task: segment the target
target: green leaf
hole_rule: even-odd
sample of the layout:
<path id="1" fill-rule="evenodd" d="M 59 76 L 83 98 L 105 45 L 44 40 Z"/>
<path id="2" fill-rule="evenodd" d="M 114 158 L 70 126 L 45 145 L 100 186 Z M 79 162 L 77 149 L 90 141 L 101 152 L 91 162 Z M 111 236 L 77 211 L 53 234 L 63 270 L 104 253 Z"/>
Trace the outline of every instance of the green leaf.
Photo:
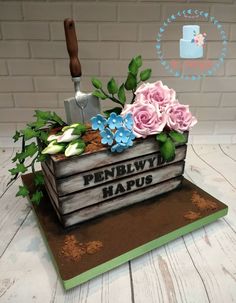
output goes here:
<path id="1" fill-rule="evenodd" d="M 32 195 L 31 200 L 31 202 L 36 204 L 37 205 L 39 204 L 43 197 L 43 192 L 38 190 Z"/>
<path id="2" fill-rule="evenodd" d="M 113 112 L 114 112 L 118 115 L 121 113 L 122 109 L 123 108 L 118 107 L 114 107 L 116 108 L 113 108 L 109 110 L 107 110 L 103 112 L 107 119 L 108 117 L 109 119 L 110 114 Z"/>
<path id="3" fill-rule="evenodd" d="M 151 76 L 152 70 L 150 69 L 145 69 L 147 70 L 143 70 L 140 74 L 140 78 L 143 82 L 144 81 L 148 80 Z"/>
<path id="4" fill-rule="evenodd" d="M 44 120 L 49 121 L 51 120 L 53 115 L 52 115 L 50 111 L 47 111 L 35 110 L 35 114 L 34 117 L 35 117 L 39 120 Z"/>
<path id="5" fill-rule="evenodd" d="M 46 143 L 47 142 L 48 134 L 46 131 L 39 131 L 38 136 L 38 138 L 42 140 L 42 141 Z"/>
<path id="6" fill-rule="evenodd" d="M 81 134 L 86 132 L 87 129 L 85 125 L 81 124 L 78 124 L 74 129 L 72 133 L 72 135 L 76 135 L 80 136 Z"/>
<path id="7" fill-rule="evenodd" d="M 29 191 L 27 187 L 25 186 L 19 186 L 19 189 L 17 193 L 16 192 L 16 196 L 20 196 L 25 197 L 28 195 L 29 195 Z"/>
<path id="8" fill-rule="evenodd" d="M 122 104 L 125 104 L 126 100 L 125 89 L 124 88 L 124 84 L 122 84 L 119 88 L 118 93 L 118 97 Z"/>
<path id="9" fill-rule="evenodd" d="M 13 135 L 14 142 L 18 141 L 21 136 L 20 132 L 18 131 L 17 130 L 14 136 Z"/>
<path id="10" fill-rule="evenodd" d="M 28 127 L 29 128 L 27 128 L 23 130 L 21 130 L 22 134 L 23 134 L 26 141 L 35 137 L 37 137 L 38 134 L 35 130 Z"/>
<path id="11" fill-rule="evenodd" d="M 97 90 L 95 90 L 92 94 L 97 97 L 103 100 L 107 99 L 106 95 L 101 91 Z"/>
<path id="12" fill-rule="evenodd" d="M 44 184 L 44 177 L 42 173 L 40 172 L 36 172 L 34 175 L 34 182 L 36 186 L 39 186 Z"/>
<path id="13" fill-rule="evenodd" d="M 38 148 L 36 144 L 34 143 L 36 142 L 32 142 L 31 144 L 25 146 L 25 152 L 23 153 L 26 159 L 26 157 L 32 157 L 38 150 Z"/>
<path id="14" fill-rule="evenodd" d="M 132 74 L 130 73 L 129 72 L 126 80 L 125 85 L 126 90 L 133 90 L 135 89 L 137 85 L 137 81 L 135 76 Z"/>
<path id="15" fill-rule="evenodd" d="M 166 142 L 167 138 L 167 137 L 166 133 L 162 132 L 162 133 L 156 135 L 156 140 L 163 143 Z"/>
<path id="16" fill-rule="evenodd" d="M 37 158 L 37 162 L 43 162 L 47 159 L 47 155 L 45 154 L 39 154 Z"/>
<path id="17" fill-rule="evenodd" d="M 52 120 L 56 122 L 60 125 L 63 126 L 61 125 L 65 125 L 65 123 L 54 111 L 52 114 Z"/>
<path id="18" fill-rule="evenodd" d="M 115 80 L 113 79 L 115 78 L 110 78 L 112 79 L 108 82 L 107 87 L 109 93 L 113 95 L 117 93 L 118 89 L 118 87 Z"/>
<path id="19" fill-rule="evenodd" d="M 134 59 L 139 69 L 142 65 L 142 59 L 141 55 L 138 56 L 134 58 L 136 59 Z"/>
<path id="20" fill-rule="evenodd" d="M 137 75 L 138 71 L 138 66 L 134 58 L 133 58 L 129 64 L 128 68 L 130 73 L 134 75 L 135 76 Z"/>
<path id="21" fill-rule="evenodd" d="M 177 142 L 178 143 L 186 143 L 186 141 L 187 141 L 185 136 L 183 136 L 185 135 L 176 131 L 170 131 L 169 135 L 173 141 Z"/>
<path id="22" fill-rule="evenodd" d="M 24 153 L 16 153 L 15 157 L 13 159 L 12 157 L 12 162 L 16 162 L 17 160 L 21 161 L 21 155 Z"/>
<path id="23" fill-rule="evenodd" d="M 37 130 L 41 128 L 46 125 L 46 121 L 41 119 L 38 119 L 37 121 L 29 123 L 26 125 L 32 128 L 35 128 Z"/>
<path id="24" fill-rule="evenodd" d="M 99 80 L 95 78 L 92 78 L 91 81 L 94 87 L 98 89 L 101 89 L 102 87 L 102 82 Z"/>
<path id="25" fill-rule="evenodd" d="M 160 144 L 160 152 L 165 161 L 168 162 L 174 159 L 175 155 L 175 146 L 171 139 L 169 138 L 167 138 L 167 140 L 165 142 Z"/>
<path id="26" fill-rule="evenodd" d="M 25 164 L 20 163 L 17 163 L 16 167 L 11 169 L 9 169 L 9 171 L 12 175 L 16 175 L 20 173 L 23 173 L 27 171 L 27 168 L 23 165 Z"/>

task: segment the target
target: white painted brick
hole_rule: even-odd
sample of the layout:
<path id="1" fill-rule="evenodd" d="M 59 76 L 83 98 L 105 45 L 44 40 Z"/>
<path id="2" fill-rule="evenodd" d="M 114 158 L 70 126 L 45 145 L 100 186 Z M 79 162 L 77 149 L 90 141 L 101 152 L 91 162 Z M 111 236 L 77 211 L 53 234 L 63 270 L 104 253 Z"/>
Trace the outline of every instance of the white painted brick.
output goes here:
<path id="1" fill-rule="evenodd" d="M 106 4 L 100 3 L 88 3 L 90 4 L 84 3 L 75 3 L 77 4 L 73 4 L 73 18 L 76 20 L 89 22 L 87 21 L 115 21 L 116 19 L 116 5 L 107 3 Z"/>
<path id="2" fill-rule="evenodd" d="M 169 77 L 167 78 L 162 78 L 162 82 L 168 86 L 169 88 L 173 88 L 177 93 L 186 92 L 198 92 L 200 89 L 200 80 L 193 80 L 195 81 L 189 80 L 185 80 L 178 78 L 173 77 Z"/>
<path id="3" fill-rule="evenodd" d="M 13 99 L 11 94 L 9 92 L 8 94 L 4 93 L 2 93 L 4 94 L 0 93 L 0 108 L 1 108 L 5 107 L 3 108 L 13 107 L 14 105 Z"/>
<path id="4" fill-rule="evenodd" d="M 218 143 L 225 144 L 230 144 L 232 139 L 230 138 L 233 136 L 227 135 L 194 135 L 193 138 L 193 144 L 220 144 Z"/>
<path id="5" fill-rule="evenodd" d="M 27 42 L 19 41 L 1 41 L 0 44 L 0 57 L 5 58 L 25 58 L 29 57 L 29 50 Z"/>
<path id="6" fill-rule="evenodd" d="M 63 93 L 58 93 L 58 107 L 60 108 L 64 108 L 64 100 L 68 99 L 74 96 L 74 92 L 72 90 L 71 92 Z"/>
<path id="7" fill-rule="evenodd" d="M 137 39 L 137 26 L 136 24 L 122 23 L 117 23 L 115 24 L 101 24 L 100 27 L 100 39 L 102 40 L 117 41 L 115 40 L 122 41 L 136 41 Z"/>
<path id="8" fill-rule="evenodd" d="M 208 47 L 207 56 L 208 58 L 212 58 L 214 59 L 219 58 L 222 50 L 223 46 L 221 42 L 213 42 L 209 43 L 207 47 Z M 234 42 L 230 42 L 227 44 L 227 48 L 226 57 L 227 59 L 232 58 L 236 58 L 236 43 Z"/>
<path id="9" fill-rule="evenodd" d="M 0 75 L 8 75 L 8 72 L 6 62 L 4 60 L 0 60 Z"/>
<path id="10" fill-rule="evenodd" d="M 3 92 L 22 92 L 33 91 L 33 83 L 31 78 L 29 77 L 0 77 L 0 91 Z"/>
<path id="11" fill-rule="evenodd" d="M 206 74 L 208 70 L 213 68 L 218 62 L 217 60 L 207 59 L 195 59 L 197 60 L 191 59 L 193 60 L 180 60 L 179 59 L 180 65 L 182 61 L 183 67 L 183 73 L 187 75 L 203 75 L 205 72 Z M 225 64 L 223 63 L 216 69 L 212 75 L 213 76 L 223 76 L 225 72 Z"/>
<path id="12" fill-rule="evenodd" d="M 190 130 L 192 131 L 190 131 L 192 135 L 198 134 L 197 135 L 201 134 L 203 135 L 208 134 L 212 134 L 214 131 L 215 126 L 215 122 L 201 121 L 200 121 Z"/>
<path id="13" fill-rule="evenodd" d="M 231 76 L 236 76 L 236 60 L 227 60 L 226 65 L 226 75 Z"/>
<path id="14" fill-rule="evenodd" d="M 14 123 L 0 123 L 0 138 L 1 136 L 4 137 L 8 136 L 12 137 L 14 134 L 16 130 L 16 124 Z"/>
<path id="15" fill-rule="evenodd" d="M 196 116 L 200 122 L 200 120 L 211 120 L 213 121 L 218 120 L 234 120 L 236 117 L 236 108 L 220 108 L 208 107 L 210 108 L 204 107 L 206 108 L 198 108 L 197 111 Z"/>
<path id="16" fill-rule="evenodd" d="M 182 11 L 188 9 L 196 9 L 200 11 L 209 12 L 209 9 L 210 5 L 205 4 L 201 3 L 200 5 L 197 3 L 189 3 L 186 5 L 187 4 L 174 3 L 176 4 L 171 4 L 163 5 L 162 10 L 162 15 L 163 19 L 167 19 L 169 17 L 173 14 L 176 14 L 179 10 Z M 178 21 L 189 22 L 190 19 L 191 24 L 195 19 L 198 25 L 199 21 L 204 21 L 204 22 L 208 20 L 208 18 L 203 17 L 195 15 L 193 15 L 197 17 L 195 18 L 189 18 L 182 16 L 183 17 L 179 17 L 175 20 Z"/>
<path id="17" fill-rule="evenodd" d="M 190 106 L 199 107 L 203 107 L 218 106 L 220 102 L 220 94 L 218 93 L 206 93 L 208 94 L 200 93 L 181 93 L 181 94 L 177 96 L 179 100 L 179 102 L 185 104 L 189 104 Z"/>
<path id="18" fill-rule="evenodd" d="M 48 24 L 44 23 L 34 22 L 27 23 L 29 22 L 6 22 L 2 23 L 2 34 L 4 39 L 21 39 L 42 40 L 48 40 L 49 38 L 49 28 Z"/>
<path id="19" fill-rule="evenodd" d="M 95 76 L 99 75 L 99 63 L 98 61 L 88 60 L 82 59 L 84 60 L 80 60 L 81 62 L 82 75 L 87 75 Z M 69 59 L 65 60 L 56 60 L 55 62 L 56 74 L 59 75 L 70 75 L 69 66 Z"/>
<path id="20" fill-rule="evenodd" d="M 232 41 L 236 41 L 236 24 L 231 24 L 230 33 L 230 40 Z"/>
<path id="21" fill-rule="evenodd" d="M 57 2 L 47 3 L 38 2 L 40 3 L 30 2 L 24 2 L 23 5 L 23 11 L 24 19 L 27 20 L 40 20 L 44 21 L 47 20 L 53 21 L 54 20 L 58 20 L 62 21 L 63 19 L 71 17 L 71 7 L 70 3 L 61 3 Z"/>
<path id="22" fill-rule="evenodd" d="M 41 41 L 43 42 L 30 42 L 30 44 L 32 55 L 35 58 L 51 58 L 55 59 L 60 58 L 66 58 L 68 57 L 66 47 L 66 43 L 64 42 L 45 42 Z"/>
<path id="23" fill-rule="evenodd" d="M 74 87 L 73 86 L 71 79 L 68 77 L 35 77 L 34 79 L 36 91 L 47 92 L 55 92 L 72 91 L 70 90 Z"/>
<path id="24" fill-rule="evenodd" d="M 75 26 L 76 28 L 77 39 L 80 41 L 97 40 L 98 38 L 98 25 L 93 23 L 88 23 L 76 22 Z M 63 22 L 54 22 L 50 24 L 51 34 L 51 39 L 54 40 L 63 40 L 64 42 L 65 38 L 64 27 Z"/>
<path id="25" fill-rule="evenodd" d="M 155 46 L 156 44 L 154 41 L 153 43 L 147 42 L 121 42 L 120 45 L 120 58 L 123 59 L 130 59 L 135 56 L 141 54 L 144 59 L 158 59 L 157 54 Z"/>
<path id="26" fill-rule="evenodd" d="M 41 107 L 50 108 L 56 108 L 57 106 L 57 94 L 55 93 L 15 93 L 14 95 L 15 105 L 16 107 L 33 108 L 43 108 Z"/>
<path id="27" fill-rule="evenodd" d="M 162 49 L 164 57 L 168 59 L 179 59 L 179 41 L 170 42 L 164 41 L 162 43 Z"/>
<path id="28" fill-rule="evenodd" d="M 126 21 L 131 22 L 135 21 L 139 22 L 148 21 L 159 21 L 160 19 L 160 5 L 158 4 L 135 4 L 137 3 L 130 5 L 125 5 L 121 4 L 119 7 L 118 12 L 118 17 L 120 21 Z"/>
<path id="29" fill-rule="evenodd" d="M 236 83 L 236 78 L 227 77 L 229 78 L 223 77 L 211 77 L 213 78 L 208 77 L 208 78 L 203 79 L 203 85 L 202 87 L 203 91 L 212 92 L 231 92 L 235 91 Z"/>
<path id="30" fill-rule="evenodd" d="M 219 134 L 236 134 L 236 120 L 234 121 L 218 121 L 216 124 L 216 133 Z"/>
<path id="31" fill-rule="evenodd" d="M 20 60 L 16 60 L 12 59 L 14 60 L 9 60 L 8 63 L 9 71 L 11 75 L 52 75 L 54 74 L 53 61 L 51 60 L 40 60 L 30 59 L 24 60 L 26 59 Z"/>
<path id="32" fill-rule="evenodd" d="M 5 1 L 7 2 L 0 2 L 0 19 L 1 21 L 6 20 L 20 20 L 22 19 L 21 4 L 18 0 L 18 2 L 19 3 L 15 2 Z"/>
<path id="33" fill-rule="evenodd" d="M 213 13 L 213 14 L 219 21 L 224 22 L 236 22 L 236 6 L 234 5 L 227 5 L 222 6 L 220 5 L 216 5 L 212 7 Z"/>
<path id="34" fill-rule="evenodd" d="M 236 107 L 236 92 L 232 93 L 223 93 L 221 102 L 221 106 L 228 107 L 228 106 L 231 107 Z"/>

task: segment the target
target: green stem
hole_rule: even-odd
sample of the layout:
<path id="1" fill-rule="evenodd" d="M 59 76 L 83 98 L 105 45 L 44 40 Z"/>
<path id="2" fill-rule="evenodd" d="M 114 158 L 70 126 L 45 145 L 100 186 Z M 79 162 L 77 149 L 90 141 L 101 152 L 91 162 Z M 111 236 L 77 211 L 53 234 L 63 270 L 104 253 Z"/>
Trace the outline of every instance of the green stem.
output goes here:
<path id="1" fill-rule="evenodd" d="M 131 102 L 131 104 L 133 104 L 136 96 L 135 93 L 134 89 L 133 91 L 132 89 L 133 96 Z"/>
<path id="2" fill-rule="evenodd" d="M 105 96 L 114 102 L 120 105 L 124 108 L 124 106 L 118 99 L 113 96 L 108 95 L 101 87 L 101 90 Z"/>

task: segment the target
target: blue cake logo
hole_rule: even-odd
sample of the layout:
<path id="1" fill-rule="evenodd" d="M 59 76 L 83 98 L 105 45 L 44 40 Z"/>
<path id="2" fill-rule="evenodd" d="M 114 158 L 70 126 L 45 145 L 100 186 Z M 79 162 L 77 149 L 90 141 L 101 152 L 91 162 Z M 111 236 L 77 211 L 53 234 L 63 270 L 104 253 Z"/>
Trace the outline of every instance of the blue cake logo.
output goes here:
<path id="1" fill-rule="evenodd" d="M 180 57 L 184 59 L 193 59 L 202 58 L 203 56 L 204 51 L 203 50 L 205 46 L 206 37 L 206 33 L 201 34 L 200 31 L 200 26 L 196 25 L 184 25 L 183 28 L 183 38 L 181 39 L 179 44 L 180 48 Z"/>

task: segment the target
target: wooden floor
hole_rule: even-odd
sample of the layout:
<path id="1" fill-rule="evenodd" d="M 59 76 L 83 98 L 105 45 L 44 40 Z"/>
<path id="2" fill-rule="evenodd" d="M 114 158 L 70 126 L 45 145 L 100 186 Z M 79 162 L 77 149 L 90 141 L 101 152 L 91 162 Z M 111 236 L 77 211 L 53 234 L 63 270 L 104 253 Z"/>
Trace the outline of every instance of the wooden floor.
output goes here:
<path id="1" fill-rule="evenodd" d="M 202 303 L 207 302 L 222 303 L 236 302 L 236 145 L 196 145 L 188 147 L 185 172 L 185 177 L 229 206 L 229 213 L 227 217 L 151 252 L 66 293 L 64 292 L 50 259 L 31 209 L 26 199 L 14 197 L 21 179 L 19 179 L 7 189 L 7 183 L 9 179 L 8 169 L 12 167 L 10 159 L 15 151 L 11 149 L 0 149 L 0 302 L 20 302 L 24 303 L 33 302 L 45 303 L 64 302 L 88 303 L 95 302 L 127 303 L 190 302 Z"/>

